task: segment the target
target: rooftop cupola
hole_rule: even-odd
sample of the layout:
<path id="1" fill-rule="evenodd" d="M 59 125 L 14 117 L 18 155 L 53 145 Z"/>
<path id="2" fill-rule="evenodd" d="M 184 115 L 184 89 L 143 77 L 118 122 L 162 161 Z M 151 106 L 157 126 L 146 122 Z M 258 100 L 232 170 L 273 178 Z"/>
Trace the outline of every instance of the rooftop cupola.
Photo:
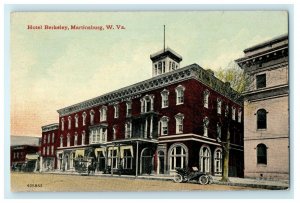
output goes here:
<path id="1" fill-rule="evenodd" d="M 182 61 L 182 57 L 177 53 L 171 49 L 167 47 L 167 48 L 155 53 L 149 56 L 152 61 L 152 77 L 154 77 L 165 73 L 170 72 L 179 68 L 180 68 L 180 62 Z"/>

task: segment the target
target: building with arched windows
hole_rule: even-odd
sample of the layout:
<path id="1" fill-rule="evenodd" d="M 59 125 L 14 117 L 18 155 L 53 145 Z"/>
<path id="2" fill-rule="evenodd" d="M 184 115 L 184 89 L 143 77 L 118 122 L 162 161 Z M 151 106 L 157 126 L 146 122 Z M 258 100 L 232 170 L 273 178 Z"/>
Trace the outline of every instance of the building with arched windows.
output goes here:
<path id="1" fill-rule="evenodd" d="M 59 141 L 56 152 L 57 170 L 66 171 L 76 171 L 78 160 L 88 165 L 95 164 L 97 173 L 105 173 L 109 172 L 134 175 L 151 174 L 162 175 L 175 173 L 175 168 L 196 167 L 202 171 L 215 175 L 221 175 L 223 162 L 223 143 L 226 139 L 226 134 L 229 128 L 231 136 L 230 145 L 230 162 L 229 175 L 243 177 L 243 120 L 241 116 L 243 111 L 241 96 L 227 84 L 216 78 L 213 72 L 205 70 L 195 63 L 185 67 L 179 67 L 182 57 L 169 48 L 149 56 L 153 63 L 152 68 L 152 78 L 120 89 L 83 102 L 66 107 L 58 110 L 59 116 L 59 124 L 58 131 Z"/>
<path id="2" fill-rule="evenodd" d="M 246 91 L 244 93 L 244 129 L 245 177 L 279 179 L 289 179 L 289 117 L 288 94 L 289 90 L 288 81 L 288 35 L 284 35 L 278 37 L 251 47 L 244 50 L 245 56 L 236 60 L 239 66 L 246 72 L 249 77 Z"/>

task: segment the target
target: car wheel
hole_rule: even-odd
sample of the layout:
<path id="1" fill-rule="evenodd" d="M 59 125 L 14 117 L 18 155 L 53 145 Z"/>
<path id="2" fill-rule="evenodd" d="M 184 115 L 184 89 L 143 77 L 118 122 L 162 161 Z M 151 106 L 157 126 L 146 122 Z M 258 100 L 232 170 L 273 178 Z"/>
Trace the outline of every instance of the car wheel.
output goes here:
<path id="1" fill-rule="evenodd" d="M 201 185 L 205 185 L 208 184 L 209 180 L 208 176 L 206 175 L 201 175 L 199 178 L 199 182 Z"/>
<path id="2" fill-rule="evenodd" d="M 184 180 L 183 179 L 182 175 L 178 174 L 177 173 L 174 177 L 174 182 L 179 183 L 180 183 Z"/>

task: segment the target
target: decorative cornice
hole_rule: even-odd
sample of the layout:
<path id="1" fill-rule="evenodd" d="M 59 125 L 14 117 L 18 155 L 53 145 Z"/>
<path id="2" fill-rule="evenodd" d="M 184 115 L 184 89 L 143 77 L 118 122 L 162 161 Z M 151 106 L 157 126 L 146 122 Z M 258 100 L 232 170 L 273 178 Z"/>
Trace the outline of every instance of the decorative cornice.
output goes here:
<path id="1" fill-rule="evenodd" d="M 163 74 L 141 82 L 137 83 L 103 95 L 98 97 L 81 102 L 68 107 L 57 110 L 60 116 L 63 116 L 83 110 L 97 106 L 110 103 L 126 101 L 130 98 L 132 99 L 140 97 L 143 93 L 168 86 L 177 83 L 190 79 L 195 79 L 204 84 L 208 86 L 226 97 L 231 100 L 237 103 L 242 104 L 240 100 L 239 102 L 240 95 L 231 88 L 227 86 L 223 82 L 212 75 L 205 70 L 197 64 L 191 64 L 191 65 L 178 69 L 168 73 Z"/>
<path id="2" fill-rule="evenodd" d="M 46 132 L 56 130 L 59 128 L 59 124 L 58 123 L 55 123 L 47 125 L 40 127 L 42 128 L 42 132 Z"/>

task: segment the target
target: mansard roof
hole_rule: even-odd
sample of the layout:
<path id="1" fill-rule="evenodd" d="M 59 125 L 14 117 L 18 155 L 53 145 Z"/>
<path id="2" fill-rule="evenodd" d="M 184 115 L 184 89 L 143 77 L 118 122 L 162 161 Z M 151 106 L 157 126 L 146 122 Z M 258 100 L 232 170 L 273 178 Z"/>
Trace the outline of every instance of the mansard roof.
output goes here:
<path id="1" fill-rule="evenodd" d="M 153 77 L 149 79 L 105 94 L 70 106 L 57 110 L 60 116 L 63 116 L 83 110 L 97 106 L 105 104 L 113 104 L 116 102 L 120 102 L 139 97 L 143 93 L 168 86 L 177 83 L 191 79 L 195 79 L 200 82 L 208 86 L 212 89 L 226 97 L 236 103 L 242 105 L 242 101 L 240 98 L 240 94 L 233 90 L 228 84 L 224 83 L 213 75 L 213 74 L 205 70 L 197 64 L 192 64 L 185 67 L 160 75 Z"/>

